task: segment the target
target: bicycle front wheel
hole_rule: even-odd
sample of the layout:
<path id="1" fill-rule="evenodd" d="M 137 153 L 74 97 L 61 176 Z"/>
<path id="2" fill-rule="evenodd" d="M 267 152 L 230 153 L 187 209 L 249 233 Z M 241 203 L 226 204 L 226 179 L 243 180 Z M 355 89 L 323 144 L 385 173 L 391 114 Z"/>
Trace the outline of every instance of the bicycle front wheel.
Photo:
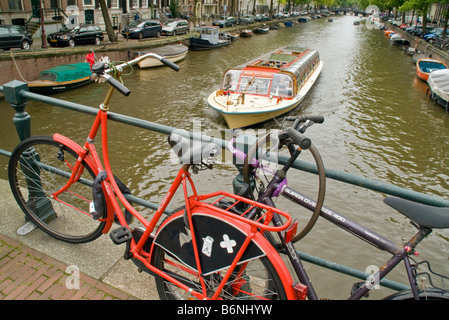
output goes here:
<path id="1" fill-rule="evenodd" d="M 252 260 L 237 267 L 220 293 L 219 299 L 228 300 L 287 300 L 287 295 L 283 286 L 280 278 L 274 267 L 267 257 L 263 257 Z M 204 298 L 210 298 L 216 293 L 217 289 L 228 269 L 223 270 L 203 277 L 205 284 L 205 290 L 203 290 L 198 273 L 186 266 L 159 246 L 155 245 L 153 263 L 158 269 L 167 273 L 171 276 L 190 288 L 198 292 L 203 292 Z M 160 276 L 156 275 L 155 280 L 159 296 L 163 300 L 186 300 L 194 298 L 190 293 L 174 285 Z"/>
<path id="2" fill-rule="evenodd" d="M 8 169 L 9 180 L 12 192 L 16 200 L 28 219 L 46 233 L 60 240 L 71 243 L 83 243 L 91 241 L 97 238 L 101 235 L 105 225 L 105 221 L 94 220 L 89 212 L 89 207 L 92 200 L 92 183 L 95 177 L 94 171 L 83 161 L 80 171 L 82 175 L 77 181 L 72 184 L 68 190 L 54 198 L 54 194 L 67 184 L 78 157 L 75 151 L 47 136 L 36 136 L 24 140 L 16 147 L 11 156 Z"/>

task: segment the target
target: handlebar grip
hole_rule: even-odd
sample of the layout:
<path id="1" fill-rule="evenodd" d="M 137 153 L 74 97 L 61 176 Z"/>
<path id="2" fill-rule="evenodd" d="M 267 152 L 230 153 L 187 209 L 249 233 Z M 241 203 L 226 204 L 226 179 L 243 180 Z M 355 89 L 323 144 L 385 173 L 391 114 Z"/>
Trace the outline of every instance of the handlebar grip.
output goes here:
<path id="1" fill-rule="evenodd" d="M 107 74 L 104 74 L 103 76 L 108 82 L 111 86 L 112 86 L 118 91 L 125 96 L 129 96 L 131 92 L 130 91 L 129 89 L 120 82 L 113 77 Z"/>
<path id="2" fill-rule="evenodd" d="M 318 123 L 320 124 L 324 122 L 324 116 L 320 115 L 310 115 L 312 116 L 307 116 L 307 119 L 314 122 L 314 123 Z"/>
<path id="3" fill-rule="evenodd" d="M 319 123 L 320 124 L 324 122 L 324 116 L 320 115 L 311 115 L 307 116 L 290 116 L 286 118 L 286 120 L 291 121 L 299 120 L 300 122 L 304 122 L 308 120 L 309 120 L 315 123 Z"/>
<path id="4" fill-rule="evenodd" d="M 308 149 L 311 145 L 312 143 L 310 139 L 304 135 L 293 128 L 292 127 L 288 127 L 290 128 L 285 129 L 285 133 L 302 149 L 304 150 Z"/>
<path id="5" fill-rule="evenodd" d="M 171 68 L 176 71 L 177 71 L 181 68 L 178 65 L 167 59 L 163 58 L 160 61 L 167 66 Z"/>

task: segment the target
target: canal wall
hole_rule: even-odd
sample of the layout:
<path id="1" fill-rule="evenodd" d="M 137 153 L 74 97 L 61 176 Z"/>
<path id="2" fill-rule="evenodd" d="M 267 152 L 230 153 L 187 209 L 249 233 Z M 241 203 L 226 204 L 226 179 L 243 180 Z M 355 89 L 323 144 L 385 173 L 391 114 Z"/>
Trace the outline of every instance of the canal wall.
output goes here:
<path id="1" fill-rule="evenodd" d="M 410 42 L 410 46 L 418 50 L 423 53 L 427 57 L 431 57 L 435 59 L 441 60 L 447 64 L 449 64 L 449 52 L 441 50 L 435 47 L 431 44 L 422 39 L 412 35 L 398 27 L 389 23 L 385 25 L 387 28 L 392 30 L 396 33 L 401 35 L 405 39 L 406 39 Z"/>
<path id="2" fill-rule="evenodd" d="M 106 35 L 103 44 L 96 46 L 86 46 L 57 48 L 49 47 L 46 49 L 41 49 L 26 51 L 20 50 L 0 51 L 1 85 L 13 80 L 28 81 L 36 80 L 41 71 L 63 64 L 77 63 L 85 61 L 85 55 L 94 52 L 97 58 L 104 56 L 108 56 L 111 61 L 126 61 L 133 58 L 136 52 L 148 50 L 148 49 L 170 44 L 183 43 L 188 45 L 190 37 L 194 37 L 196 33 L 193 31 L 185 35 L 146 39 L 140 40 L 128 40 L 118 35 L 118 41 L 113 43 L 109 43 Z M 222 29 L 221 32 L 233 32 L 248 28 L 252 29 L 264 23 L 255 23 L 250 25 L 239 25 L 234 27 Z M 273 20 L 265 24 L 278 24 L 283 25 L 283 20 Z M 41 44 L 41 39 L 35 39 L 34 48 L 40 48 Z"/>

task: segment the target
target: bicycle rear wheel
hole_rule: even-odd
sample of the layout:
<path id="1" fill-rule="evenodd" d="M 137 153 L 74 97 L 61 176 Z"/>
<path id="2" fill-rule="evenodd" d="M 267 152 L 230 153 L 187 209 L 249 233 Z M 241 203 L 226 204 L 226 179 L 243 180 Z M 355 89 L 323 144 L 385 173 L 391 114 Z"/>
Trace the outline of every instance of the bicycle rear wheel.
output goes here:
<path id="1" fill-rule="evenodd" d="M 228 300 L 287 300 L 287 295 L 279 276 L 274 267 L 267 257 L 262 257 L 250 261 L 242 266 L 237 266 L 232 275 L 220 293 L 219 299 Z M 197 273 L 182 263 L 163 249 L 156 245 L 154 249 L 154 256 L 153 263 L 158 269 L 167 273 L 179 281 L 196 291 L 202 292 L 202 287 Z M 155 275 L 155 280 L 158 292 L 161 300 L 185 300 L 194 298 L 190 293 L 165 280 L 162 276 Z M 206 290 L 205 298 L 211 298 L 215 293 L 228 268 L 217 272 L 203 277 L 205 281 Z"/>
<path id="2" fill-rule="evenodd" d="M 47 136 L 37 136 L 26 139 L 20 143 L 12 153 L 9 164 L 8 171 L 10 186 L 15 199 L 29 220 L 46 233 L 60 240 L 71 243 L 82 243 L 92 241 L 100 236 L 105 225 L 104 221 L 94 220 L 89 212 L 89 207 L 92 200 L 92 183 L 95 176 L 94 171 L 83 161 L 81 178 L 55 199 L 53 194 L 65 186 L 72 173 L 72 169 L 76 162 L 78 157 L 75 151 Z"/>

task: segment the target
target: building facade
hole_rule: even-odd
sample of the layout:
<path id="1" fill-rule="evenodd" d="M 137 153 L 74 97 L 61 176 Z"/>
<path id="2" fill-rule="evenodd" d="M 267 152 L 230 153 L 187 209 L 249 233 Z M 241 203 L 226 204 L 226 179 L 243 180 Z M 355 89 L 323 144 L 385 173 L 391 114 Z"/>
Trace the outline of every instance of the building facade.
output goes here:
<path id="1" fill-rule="evenodd" d="M 130 22 L 137 18 L 148 19 L 159 19 L 163 22 L 170 17 L 170 5 L 175 1 L 182 18 L 191 18 L 196 17 L 203 20 L 210 19 L 218 15 L 233 15 L 237 16 L 254 12 L 263 13 L 268 11 L 270 0 L 105 0 L 114 29 L 118 31 Z M 96 24 L 104 30 L 105 25 L 100 6 L 100 0 L 0 0 L 0 24 L 15 24 L 28 26 L 35 24 L 37 29 L 32 31 L 35 37 L 40 36 L 40 16 L 45 21 L 44 28 L 47 33 L 59 30 L 64 26 L 71 26 L 83 23 L 91 23 Z M 277 0 L 274 7 L 277 8 Z"/>

